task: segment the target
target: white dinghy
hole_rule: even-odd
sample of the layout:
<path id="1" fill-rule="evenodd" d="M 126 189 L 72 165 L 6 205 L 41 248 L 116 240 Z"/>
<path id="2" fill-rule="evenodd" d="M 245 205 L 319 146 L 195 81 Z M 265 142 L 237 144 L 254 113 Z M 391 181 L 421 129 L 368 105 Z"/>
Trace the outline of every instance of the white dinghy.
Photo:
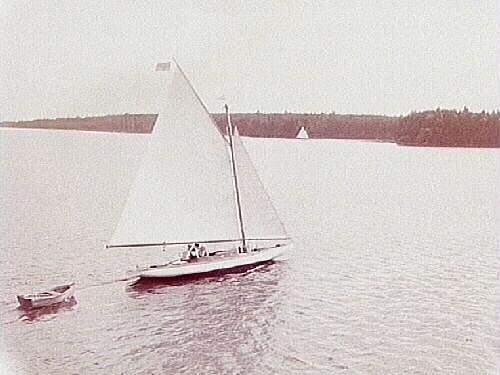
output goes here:
<path id="1" fill-rule="evenodd" d="M 17 296 L 18 301 L 22 308 L 30 309 L 33 308 L 38 308 L 50 306 L 62 303 L 67 301 L 73 298 L 74 290 L 74 283 L 69 283 L 69 284 L 58 286 L 51 289 L 47 291 L 34 294 L 30 294 L 20 295 Z"/>
<path id="2" fill-rule="evenodd" d="M 132 185 L 120 220 L 108 247 L 137 248 L 153 246 L 179 248 L 180 256 L 166 264 L 150 266 L 138 272 L 139 278 L 170 278 L 182 276 L 195 275 L 253 265 L 273 260 L 290 247 L 292 243 L 250 159 L 237 130 L 232 127 L 227 106 L 227 138 L 221 133 L 183 72 L 176 62 L 168 65 L 168 89 L 164 105 L 160 112 L 136 179 Z"/>

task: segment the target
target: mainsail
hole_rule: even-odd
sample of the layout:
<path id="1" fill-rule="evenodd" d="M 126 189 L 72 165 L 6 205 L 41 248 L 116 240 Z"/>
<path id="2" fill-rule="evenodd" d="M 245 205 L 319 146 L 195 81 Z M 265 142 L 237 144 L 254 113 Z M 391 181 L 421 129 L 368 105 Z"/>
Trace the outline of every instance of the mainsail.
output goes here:
<path id="1" fill-rule="evenodd" d="M 253 241 L 260 239 L 284 239 L 288 236 L 257 174 L 237 132 L 229 143 L 219 131 L 203 104 L 177 63 L 169 66 L 171 75 L 166 100 L 160 112 L 138 174 L 132 185 L 120 220 L 108 247 L 125 246 L 142 246 L 155 244 L 238 241 L 244 236 Z"/>
<path id="2" fill-rule="evenodd" d="M 176 64 L 172 64 L 171 72 L 161 74 L 171 74 L 167 94 L 167 98 L 160 112 L 138 174 L 131 187 L 121 218 L 113 235 L 110 246 L 167 242 L 182 242 L 240 238 L 233 192 L 229 155 L 227 151 L 227 143 L 212 121 L 208 113 L 182 71 Z"/>

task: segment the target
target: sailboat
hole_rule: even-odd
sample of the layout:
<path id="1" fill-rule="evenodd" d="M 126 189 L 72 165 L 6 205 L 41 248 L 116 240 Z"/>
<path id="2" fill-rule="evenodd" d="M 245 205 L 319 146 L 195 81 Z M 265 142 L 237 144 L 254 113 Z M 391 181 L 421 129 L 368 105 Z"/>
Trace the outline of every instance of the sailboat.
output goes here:
<path id="1" fill-rule="evenodd" d="M 296 137 L 298 139 L 308 139 L 309 137 L 309 135 L 303 125 L 297 134 Z"/>
<path id="2" fill-rule="evenodd" d="M 132 185 L 119 222 L 107 248 L 141 248 L 153 246 L 177 250 L 178 256 L 165 264 L 149 266 L 138 271 L 139 278 L 172 278 L 210 273 L 215 271 L 226 270 L 268 262 L 280 256 L 292 246 L 292 242 L 269 197 L 253 165 L 236 128 L 232 126 L 229 111 L 226 104 L 227 138 L 218 128 L 180 66 L 175 61 L 168 65 L 168 79 L 166 97 L 160 110 L 138 173 Z"/>

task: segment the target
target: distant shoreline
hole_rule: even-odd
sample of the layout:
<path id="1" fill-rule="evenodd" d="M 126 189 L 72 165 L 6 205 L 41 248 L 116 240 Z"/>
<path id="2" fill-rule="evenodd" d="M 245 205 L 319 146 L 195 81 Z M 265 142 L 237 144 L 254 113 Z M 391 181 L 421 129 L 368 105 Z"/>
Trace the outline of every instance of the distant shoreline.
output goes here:
<path id="1" fill-rule="evenodd" d="M 466 110 L 460 111 L 436 109 L 438 110 L 413 113 L 404 117 L 368 115 L 310 114 L 291 114 L 237 113 L 232 115 L 232 123 L 236 125 L 242 136 L 274 138 L 295 138 L 301 127 L 305 127 L 311 139 L 352 139 L 394 143 L 402 146 L 435 147 L 468 147 L 493 148 L 500 147 L 499 126 L 499 113 L 471 113 Z M 50 129 L 150 134 L 157 119 L 157 114 L 124 114 L 79 118 L 64 118 L 9 122 L 0 122 L 0 127 L 13 128 Z M 226 123 L 224 114 L 216 113 L 211 116 L 221 131 L 225 133 Z"/>

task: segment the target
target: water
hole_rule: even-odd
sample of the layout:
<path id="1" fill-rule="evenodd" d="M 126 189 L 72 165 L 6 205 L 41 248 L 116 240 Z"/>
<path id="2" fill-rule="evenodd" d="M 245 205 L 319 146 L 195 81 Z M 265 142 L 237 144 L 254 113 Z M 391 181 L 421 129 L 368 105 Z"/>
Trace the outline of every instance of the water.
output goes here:
<path id="1" fill-rule="evenodd" d="M 1 269 L 0 321 L 2 349 L 0 373 L 25 374 L 195 374 L 498 374 L 499 330 L 498 326 L 499 150 L 398 148 L 394 145 L 351 141 L 244 140 L 287 228 L 296 241 L 296 249 L 278 262 L 244 272 L 173 285 L 130 286 L 135 266 L 165 260 L 169 254 L 160 250 L 103 250 L 114 228 L 147 141 L 147 135 L 104 134 L 82 132 L 2 129 L 0 133 L 0 223 Z M 71 280 L 77 282 L 76 304 L 49 311 L 28 313 L 18 310 L 14 296 Z"/>

